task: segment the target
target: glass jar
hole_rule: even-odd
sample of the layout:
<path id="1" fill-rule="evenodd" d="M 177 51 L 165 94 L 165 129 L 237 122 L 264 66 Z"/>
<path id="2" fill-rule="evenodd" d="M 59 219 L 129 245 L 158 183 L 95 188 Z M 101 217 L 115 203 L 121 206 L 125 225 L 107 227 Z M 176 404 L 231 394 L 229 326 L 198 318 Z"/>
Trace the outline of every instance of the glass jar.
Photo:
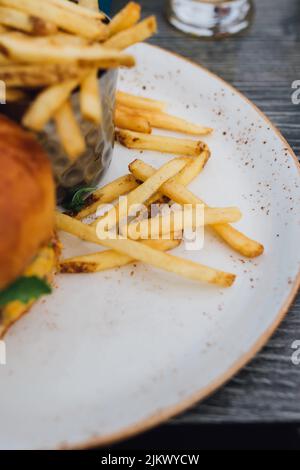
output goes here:
<path id="1" fill-rule="evenodd" d="M 170 23 L 178 29 L 186 33 L 205 38 L 220 38 L 230 36 L 238 33 L 247 28 L 250 24 L 253 8 L 252 0 L 168 0 L 167 5 L 167 15 Z"/>

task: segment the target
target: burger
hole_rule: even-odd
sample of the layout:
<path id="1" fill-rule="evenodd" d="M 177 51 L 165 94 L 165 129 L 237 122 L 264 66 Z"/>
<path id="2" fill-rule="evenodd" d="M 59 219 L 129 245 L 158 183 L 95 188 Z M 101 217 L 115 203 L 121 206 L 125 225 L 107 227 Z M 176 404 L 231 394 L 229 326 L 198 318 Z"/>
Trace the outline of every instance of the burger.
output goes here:
<path id="1" fill-rule="evenodd" d="M 24 130 L 4 116 L 0 116 L 0 338 L 14 322 L 18 320 L 33 304 L 38 298 L 51 292 L 51 282 L 56 263 L 58 251 L 54 230 L 55 188 L 50 163 L 45 153 L 34 136 Z"/>

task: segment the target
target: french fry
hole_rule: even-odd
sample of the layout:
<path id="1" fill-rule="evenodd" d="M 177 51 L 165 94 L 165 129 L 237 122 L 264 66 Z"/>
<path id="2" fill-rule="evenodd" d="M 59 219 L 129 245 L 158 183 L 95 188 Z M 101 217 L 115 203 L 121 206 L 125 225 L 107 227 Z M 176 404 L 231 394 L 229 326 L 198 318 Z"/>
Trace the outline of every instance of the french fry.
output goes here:
<path id="1" fill-rule="evenodd" d="M 100 272 L 124 266 L 135 262 L 136 260 L 126 255 L 118 253 L 112 250 L 105 251 L 88 255 L 76 257 L 64 260 L 60 264 L 59 269 L 61 273 L 75 274 L 78 273 L 91 273 Z M 181 244 L 181 240 L 143 240 L 141 243 L 154 249 L 161 251 L 169 251 L 176 248 Z"/>
<path id="2" fill-rule="evenodd" d="M 99 12 L 99 4 L 98 0 L 79 0 L 79 5 L 83 7 L 91 10 L 97 12 Z"/>
<path id="3" fill-rule="evenodd" d="M 77 214 L 76 219 L 83 219 L 96 212 L 100 205 L 104 205 L 110 203 L 114 201 L 119 197 L 125 195 L 139 186 L 139 184 L 134 177 L 130 173 L 117 179 L 108 184 L 92 193 L 92 195 L 88 198 L 87 203 L 88 205 Z"/>
<path id="4" fill-rule="evenodd" d="M 250 258 L 254 258 L 260 256 L 264 253 L 264 246 L 256 241 L 252 240 L 244 234 L 228 224 L 223 225 L 214 225 L 213 228 L 216 233 L 232 248 L 244 256 Z"/>
<path id="5" fill-rule="evenodd" d="M 45 0 L 48 2 L 56 5 L 63 9 L 88 18 L 92 18 L 100 20 L 106 18 L 106 16 L 103 12 L 99 10 L 99 2 L 96 0 L 80 0 L 79 4 L 74 4 L 73 2 L 64 0 Z M 97 3 L 97 8 L 95 8 Z M 85 4 L 84 6 L 83 1 Z M 93 6 L 93 8 L 90 7 Z"/>
<path id="6" fill-rule="evenodd" d="M 194 195 L 191 191 L 181 184 L 177 183 L 175 178 L 168 181 L 168 182 L 161 186 L 160 192 L 172 200 L 182 205 L 187 204 L 197 205 L 198 204 L 205 204 L 201 199 Z M 140 160 L 136 160 L 130 164 L 129 167 L 130 172 L 140 181 L 146 181 L 152 175 L 154 175 L 156 170 L 151 166 Z"/>
<path id="7" fill-rule="evenodd" d="M 97 226 L 100 220 L 103 227 L 107 226 L 106 230 L 110 230 L 113 226 L 111 220 L 115 223 L 122 220 L 130 214 L 131 208 L 135 205 L 140 205 L 144 203 L 156 193 L 162 184 L 177 174 L 187 163 L 178 159 L 169 162 L 164 165 L 150 178 L 127 195 L 127 207 L 119 204 L 108 212 L 105 216 L 98 219 L 91 225 Z"/>
<path id="8" fill-rule="evenodd" d="M 134 113 L 134 110 L 124 110 L 118 106 L 115 111 L 114 121 L 116 127 L 146 134 L 151 134 L 152 130 L 149 122 L 143 117 Z"/>
<path id="9" fill-rule="evenodd" d="M 192 157 L 188 158 L 186 166 L 170 181 L 175 182 L 184 186 L 188 186 L 204 169 L 211 155 L 211 153 L 208 147 L 204 146 L 203 150 L 199 156 L 194 158 Z"/>
<path id="10" fill-rule="evenodd" d="M 41 36 L 46 35 L 53 34 L 57 32 L 57 27 L 55 24 L 43 19 L 33 16 L 21 11 L 11 8 L 0 6 L 0 24 L 6 26 L 35 35 Z"/>
<path id="11" fill-rule="evenodd" d="M 60 108 L 68 99 L 73 90 L 78 86 L 79 82 L 76 80 L 70 80 L 48 88 L 40 93 L 30 106 L 28 110 L 25 114 L 22 121 L 23 125 L 28 128 L 37 131 L 42 131 L 45 126 L 48 122 Z"/>
<path id="12" fill-rule="evenodd" d="M 200 136 L 208 135 L 212 133 L 214 129 L 194 124 L 180 118 L 170 115 L 166 113 L 150 111 L 140 110 L 136 113 L 146 119 L 147 119 L 152 127 L 191 135 Z"/>
<path id="13" fill-rule="evenodd" d="M 251 258 L 257 257 L 263 254 L 264 249 L 263 245 L 251 239 L 228 224 L 223 224 L 219 225 L 214 225 L 212 228 L 228 245 L 243 256 Z M 160 188 L 160 192 L 176 202 L 183 204 L 205 204 L 201 199 L 196 196 L 190 191 L 180 184 L 176 182 L 169 181 Z M 155 169 L 140 160 L 137 160 L 128 167 L 136 178 L 142 181 L 145 181 L 155 173 Z"/>
<path id="14" fill-rule="evenodd" d="M 9 31 L 9 29 L 5 27 L 5 26 L 0 24 L 0 34 L 1 34 L 5 33 Z"/>
<path id="15" fill-rule="evenodd" d="M 156 19 L 153 15 L 134 26 L 113 36 L 104 43 L 105 47 L 120 50 L 126 49 L 130 46 L 143 41 L 149 38 L 156 33 L 157 29 L 157 24 Z"/>
<path id="16" fill-rule="evenodd" d="M 86 148 L 85 140 L 81 132 L 81 130 L 77 122 L 73 111 L 72 106 L 68 99 L 56 112 L 54 116 L 56 127 L 61 143 L 70 159 L 73 163 L 80 155 L 82 155 Z"/>
<path id="17" fill-rule="evenodd" d="M 181 231 L 185 229 L 196 229 L 202 226 L 238 222 L 241 218 L 241 212 L 236 208 L 208 208 L 200 207 L 198 218 L 196 213 L 197 209 L 189 207 L 177 212 L 171 211 L 169 213 L 152 218 L 130 223 L 128 226 L 124 227 L 121 231 L 122 235 L 128 234 L 129 238 L 135 240 L 152 238 L 150 239 L 156 239 L 159 237 L 170 237 L 172 233 Z"/>
<path id="18" fill-rule="evenodd" d="M 17 9 L 31 15 L 53 23 L 58 27 L 73 34 L 77 34 L 92 40 L 104 40 L 108 35 L 108 26 L 101 22 L 101 18 L 90 16 L 93 14 L 98 14 L 89 10 L 64 0 L 45 0 L 41 1 L 31 0 L 0 0 L 0 5 Z"/>
<path id="19" fill-rule="evenodd" d="M 50 44 L 53 45 L 60 46 L 64 46 L 68 44 L 71 45 L 76 45 L 87 46 L 91 44 L 91 41 L 87 39 L 80 36 L 76 36 L 72 34 L 60 31 L 56 34 L 54 34 L 48 37 L 40 38 L 39 39 L 39 44 L 46 46 Z"/>
<path id="20" fill-rule="evenodd" d="M 7 33 L 0 36 L 0 45 L 5 52 L 7 58 L 22 62 L 46 64 L 55 63 L 67 64 L 66 62 L 82 64 L 105 68 L 110 67 L 115 67 L 121 65 L 130 67 L 136 63 L 131 55 L 121 54 L 117 51 L 108 49 L 96 43 L 91 45 L 62 44 L 59 46 L 51 42 L 51 38 L 46 43 L 46 38 L 39 38 L 29 37 L 21 33 Z"/>
<path id="21" fill-rule="evenodd" d="M 115 239 L 106 238 L 102 232 L 97 234 L 95 228 L 84 224 L 79 221 L 61 213 L 56 213 L 56 228 L 74 235 L 84 240 L 104 246 L 117 252 L 128 256 L 133 259 L 140 261 L 155 267 L 181 276 L 188 279 L 198 281 L 211 283 L 223 287 L 230 287 L 237 277 L 233 274 L 224 272 L 211 268 L 161 252 L 143 244 L 132 240 L 119 238 Z"/>
<path id="22" fill-rule="evenodd" d="M 6 90 L 5 97 L 7 102 L 18 102 L 26 100 L 27 96 L 26 93 L 21 90 L 10 88 L 6 88 Z"/>
<path id="23" fill-rule="evenodd" d="M 206 164 L 209 159 L 211 154 L 209 148 L 205 147 L 202 153 L 197 157 L 180 157 L 185 159 L 186 163 L 185 167 L 173 178 L 168 181 L 170 182 L 178 183 L 184 186 L 188 186 L 203 170 Z M 160 191 L 151 197 L 147 202 L 147 206 L 151 207 L 152 204 L 156 203 L 161 200 L 164 196 Z"/>
<path id="24" fill-rule="evenodd" d="M 159 111 L 164 111 L 166 107 L 166 103 L 159 101 L 130 94 L 121 91 L 117 91 L 116 96 L 116 102 L 118 106 L 126 107 L 140 110 Z"/>
<path id="25" fill-rule="evenodd" d="M 100 125 L 102 121 L 102 104 L 100 90 L 100 83 L 98 80 L 98 69 L 93 69 L 84 79 L 81 83 L 80 96 L 80 107 L 82 115 L 84 118 L 98 125 Z"/>
<path id="26" fill-rule="evenodd" d="M 116 130 L 116 140 L 122 145 L 130 149 L 134 149 L 145 150 L 176 154 L 188 156 L 199 156 L 203 150 L 204 142 L 199 141 L 154 135 L 150 135 L 124 130 Z"/>
<path id="27" fill-rule="evenodd" d="M 8 58 L 2 53 L 0 51 L 0 67 L 1 67 L 5 65 L 12 65 L 13 63 L 13 61 L 12 61 Z M 0 35 L 1 35 L 6 32 L 3 30 L 2 32 L 2 27 L 0 24 Z"/>
<path id="28" fill-rule="evenodd" d="M 74 65 L 64 66 L 66 65 L 57 65 L 53 64 L 49 65 L 25 64 L 10 64 L 6 65 L 6 64 L 0 66 L 0 79 L 5 83 L 7 87 L 26 88 L 35 88 L 44 87 L 56 84 L 66 80 L 75 79 L 80 79 L 83 75 L 83 70 Z"/>
<path id="29" fill-rule="evenodd" d="M 0 53 L 0 67 L 2 67 L 2 64 L 6 65 L 11 63 L 11 61 L 4 56 L 4 55 Z M 1 33 L 1 25 L 0 27 L 0 35 Z"/>
<path id="30" fill-rule="evenodd" d="M 141 9 L 140 5 L 134 2 L 129 2 L 118 14 L 114 16 L 109 25 L 109 35 L 112 36 L 135 25 L 139 21 L 141 17 Z"/>

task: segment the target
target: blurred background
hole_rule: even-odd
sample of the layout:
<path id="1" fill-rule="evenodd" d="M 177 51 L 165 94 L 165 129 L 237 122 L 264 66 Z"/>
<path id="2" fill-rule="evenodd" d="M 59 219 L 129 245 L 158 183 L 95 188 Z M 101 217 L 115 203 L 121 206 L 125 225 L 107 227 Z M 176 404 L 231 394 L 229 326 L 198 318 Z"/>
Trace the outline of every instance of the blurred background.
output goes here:
<path id="1" fill-rule="evenodd" d="M 165 10 L 168 21 L 175 27 L 183 32 L 192 34 L 201 37 L 212 37 L 217 38 L 239 33 L 248 27 L 251 23 L 253 11 L 253 0 L 165 0 L 163 7 Z M 100 0 L 100 6 L 109 16 L 111 13 L 112 2 L 108 0 Z"/>
<path id="2" fill-rule="evenodd" d="M 109 15 L 110 15 L 111 12 L 111 8 L 112 0 L 99 0 L 100 7 L 102 11 L 103 11 Z"/>

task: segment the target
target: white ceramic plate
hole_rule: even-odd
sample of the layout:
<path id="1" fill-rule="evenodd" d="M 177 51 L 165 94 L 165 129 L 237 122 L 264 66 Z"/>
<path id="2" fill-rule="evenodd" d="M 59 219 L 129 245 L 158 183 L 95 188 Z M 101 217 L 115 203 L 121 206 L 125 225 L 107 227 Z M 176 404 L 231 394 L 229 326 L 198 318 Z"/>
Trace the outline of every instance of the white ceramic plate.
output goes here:
<path id="1" fill-rule="evenodd" d="M 187 281 L 142 265 L 94 275 L 58 276 L 56 280 L 57 288 L 51 297 L 38 303 L 33 310 L 12 328 L 7 336 L 7 366 L 0 366 L 0 448 L 49 448 L 106 444 L 146 429 L 187 408 L 219 387 L 243 366 L 267 340 L 285 314 L 298 288 L 300 259 L 299 245 L 300 183 L 298 163 L 287 143 L 265 117 L 249 101 L 230 86 L 204 69 L 162 50 L 145 45 L 133 48 L 138 64 L 136 69 L 122 72 L 119 87 L 124 90 L 169 101 L 171 112 L 216 129 L 214 135 L 206 139 L 212 150 L 213 156 L 204 172 L 190 188 L 214 206 L 239 206 L 245 215 L 238 227 L 265 244 L 266 252 L 262 258 L 250 261 L 243 259 L 211 236 L 206 236 L 204 251 L 184 253 L 183 247 L 177 250 L 178 254 L 239 274 L 235 287 L 226 290 Z M 128 163 L 137 157 L 157 166 L 167 161 L 168 156 L 130 151 L 117 146 L 106 182 L 126 173 Z M 82 252 L 85 245 L 69 236 L 64 236 L 68 255 Z"/>

